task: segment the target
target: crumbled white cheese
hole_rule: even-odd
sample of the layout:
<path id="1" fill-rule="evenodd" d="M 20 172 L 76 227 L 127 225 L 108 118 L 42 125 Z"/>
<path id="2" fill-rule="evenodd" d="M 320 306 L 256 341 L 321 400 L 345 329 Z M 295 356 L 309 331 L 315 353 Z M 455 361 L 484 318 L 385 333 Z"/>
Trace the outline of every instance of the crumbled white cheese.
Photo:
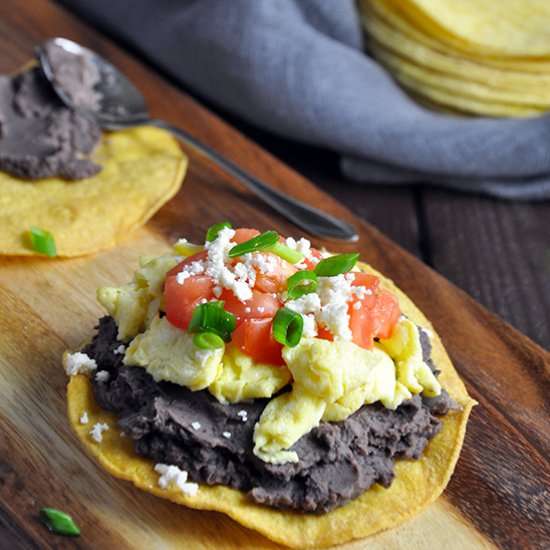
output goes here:
<path id="1" fill-rule="evenodd" d="M 357 302 L 353 304 L 353 308 L 357 310 L 361 308 L 362 306 L 361 302 L 357 301 Z"/>
<path id="2" fill-rule="evenodd" d="M 108 371 L 104 370 L 103 370 L 96 373 L 95 378 L 98 381 L 102 382 L 106 382 L 110 379 L 110 375 Z"/>
<path id="3" fill-rule="evenodd" d="M 249 307 L 245 307 L 245 311 L 246 313 L 250 313 L 251 312 L 251 308 Z"/>
<path id="4" fill-rule="evenodd" d="M 291 249 L 294 250 L 296 250 L 297 244 L 296 240 L 292 237 L 288 237 L 285 242 L 286 246 Z"/>
<path id="5" fill-rule="evenodd" d="M 239 412 L 238 410 L 237 416 L 239 416 L 243 422 L 247 422 L 248 418 L 248 414 L 246 410 L 240 410 Z"/>
<path id="6" fill-rule="evenodd" d="M 305 314 L 311 313 L 315 314 L 319 312 L 321 308 L 321 302 L 319 294 L 315 293 L 310 293 L 302 296 L 294 300 L 287 301 L 284 305 L 289 309 L 298 313 Z"/>
<path id="7" fill-rule="evenodd" d="M 184 270 L 177 273 L 175 278 L 177 283 L 181 285 L 183 285 L 185 280 L 189 278 L 191 275 L 189 271 L 185 271 L 185 267 L 184 266 Z"/>
<path id="8" fill-rule="evenodd" d="M 428 338 L 432 339 L 433 337 L 433 332 L 428 329 L 424 328 L 425 327 L 420 327 L 420 330 L 425 333 L 428 337 Z"/>
<path id="9" fill-rule="evenodd" d="M 301 238 L 297 241 L 291 237 L 286 239 L 286 245 L 290 248 L 304 255 L 305 259 L 307 259 L 314 266 L 321 260 L 314 255 L 311 249 L 311 244 L 309 240 L 304 238 Z M 299 268 L 303 269 L 307 267 L 306 263 L 301 262 L 295 265 Z"/>
<path id="10" fill-rule="evenodd" d="M 196 421 L 195 421 L 190 425 L 194 428 L 193 429 L 197 431 L 198 430 L 202 427 L 201 426 L 200 422 Z"/>
<path id="11" fill-rule="evenodd" d="M 201 260 L 196 260 L 198 261 L 194 261 L 189 264 L 188 270 L 191 275 L 200 275 L 204 273 L 205 269 L 205 263 Z"/>
<path id="12" fill-rule="evenodd" d="M 188 472 L 174 465 L 160 464 L 156 464 L 154 468 L 155 472 L 159 473 L 158 485 L 163 489 L 167 489 L 174 485 L 183 493 L 190 496 L 195 496 L 198 491 L 198 484 L 187 481 L 188 477 Z"/>
<path id="13" fill-rule="evenodd" d="M 66 374 L 70 376 L 78 374 L 88 374 L 97 369 L 97 362 L 84 353 L 80 352 L 76 352 L 74 353 L 67 353 L 64 357 L 64 363 Z"/>
<path id="14" fill-rule="evenodd" d="M 89 422 L 89 418 L 87 412 L 83 412 L 80 418 L 80 423 L 85 425 L 86 424 Z"/>
<path id="15" fill-rule="evenodd" d="M 236 245 L 231 240 L 235 233 L 234 229 L 226 228 L 222 228 L 214 240 L 205 244 L 205 248 L 207 251 L 207 257 L 205 261 L 205 274 L 209 276 L 213 279 L 214 285 L 213 292 L 215 296 L 219 297 L 224 288 L 232 291 L 239 301 L 244 302 L 252 297 L 252 287 L 255 281 L 255 275 L 252 274 L 252 270 L 247 268 L 246 263 L 240 262 L 240 265 L 236 272 L 230 268 L 231 260 L 228 255 L 230 250 Z"/>
<path id="16" fill-rule="evenodd" d="M 127 347 L 123 344 L 121 344 L 112 352 L 116 355 L 120 355 L 125 354 L 126 348 Z"/>
<path id="17" fill-rule="evenodd" d="M 303 321 L 303 329 L 302 333 L 303 337 L 312 338 L 317 336 L 318 332 L 316 320 L 314 314 L 301 314 Z"/>
<path id="18" fill-rule="evenodd" d="M 348 307 L 347 303 L 332 303 L 324 305 L 318 316 L 318 321 L 326 326 L 335 338 L 339 338 L 343 340 L 352 340 L 352 334 L 349 325 L 349 320 Z"/>
<path id="19" fill-rule="evenodd" d="M 337 339 L 352 340 L 352 335 L 349 325 L 348 305 L 354 294 L 363 296 L 367 289 L 363 287 L 356 287 L 351 284 L 353 279 L 343 274 L 332 277 L 319 277 L 317 292 L 307 294 L 295 300 L 288 300 L 284 305 L 288 308 L 301 314 L 304 320 L 304 330 L 303 334 L 307 337 L 317 336 L 318 326 L 325 326 Z"/>
<path id="20" fill-rule="evenodd" d="M 101 443 L 103 438 L 102 433 L 103 432 L 108 430 L 109 426 L 105 423 L 95 423 L 90 433 L 91 437 L 98 443 Z"/>
<path id="21" fill-rule="evenodd" d="M 231 433 L 227 431 L 224 431 L 222 434 L 223 437 L 227 439 L 230 439 L 231 437 Z"/>
<path id="22" fill-rule="evenodd" d="M 261 274 L 273 273 L 276 267 L 276 261 L 273 256 L 266 255 L 259 253 L 253 254 L 249 253 L 244 256 L 245 261 L 247 265 L 253 268 L 256 267 Z"/>

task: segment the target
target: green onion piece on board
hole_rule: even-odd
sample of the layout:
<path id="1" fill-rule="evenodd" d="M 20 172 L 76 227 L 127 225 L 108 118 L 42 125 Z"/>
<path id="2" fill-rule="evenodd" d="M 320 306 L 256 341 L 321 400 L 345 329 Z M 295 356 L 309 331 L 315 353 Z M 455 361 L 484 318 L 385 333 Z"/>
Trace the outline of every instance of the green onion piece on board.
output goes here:
<path id="1" fill-rule="evenodd" d="M 264 251 L 267 252 L 271 252 L 290 263 L 295 264 L 299 262 L 304 258 L 303 254 L 279 242 Z"/>
<path id="2" fill-rule="evenodd" d="M 303 319 L 300 314 L 282 306 L 274 317 L 272 328 L 273 335 L 276 341 L 288 347 L 293 347 L 297 345 L 301 338 L 303 330 Z"/>
<path id="3" fill-rule="evenodd" d="M 215 333 L 206 331 L 204 332 L 200 332 L 195 335 L 193 341 L 196 347 L 207 350 L 214 349 L 218 349 L 224 347 L 224 341 L 222 337 Z"/>
<path id="4" fill-rule="evenodd" d="M 293 300 L 305 295 L 316 291 L 318 287 L 317 276 L 313 271 L 305 270 L 300 270 L 287 279 L 287 292 L 289 299 Z"/>
<path id="5" fill-rule="evenodd" d="M 248 253 L 265 250 L 276 244 L 279 238 L 279 234 L 274 231 L 266 231 L 266 232 L 235 246 L 230 250 L 228 256 L 232 258 L 240 256 Z"/>
<path id="6" fill-rule="evenodd" d="M 359 253 L 352 253 L 350 254 L 342 254 L 330 257 L 322 260 L 316 265 L 314 270 L 317 276 L 329 277 L 339 275 L 351 271 L 358 260 L 360 255 Z"/>
<path id="7" fill-rule="evenodd" d="M 49 231 L 33 226 L 31 226 L 29 233 L 31 244 L 34 250 L 50 257 L 55 257 L 57 254 L 56 247 L 53 235 Z"/>
<path id="8" fill-rule="evenodd" d="M 209 242 L 213 241 L 217 238 L 218 234 L 222 229 L 227 228 L 232 228 L 231 224 L 227 221 L 225 221 L 215 224 L 208 229 L 206 235 L 206 241 Z"/>
<path id="9" fill-rule="evenodd" d="M 44 508 L 40 510 L 40 517 L 42 521 L 51 532 L 66 536 L 80 536 L 80 531 L 70 516 L 62 511 L 50 508 Z"/>
<path id="10" fill-rule="evenodd" d="M 236 323 L 235 316 L 231 313 L 222 309 L 219 304 L 214 304 L 206 303 L 197 306 L 194 310 L 188 329 L 188 333 L 205 332 L 212 332 L 217 334 L 227 342 L 231 341 L 231 334 L 235 329 Z"/>

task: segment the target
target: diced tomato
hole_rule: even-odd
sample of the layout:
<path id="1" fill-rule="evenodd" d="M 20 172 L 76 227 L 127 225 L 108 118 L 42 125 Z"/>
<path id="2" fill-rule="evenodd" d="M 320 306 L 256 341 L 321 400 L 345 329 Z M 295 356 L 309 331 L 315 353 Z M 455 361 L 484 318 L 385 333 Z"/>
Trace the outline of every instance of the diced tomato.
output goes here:
<path id="1" fill-rule="evenodd" d="M 257 229 L 243 228 L 239 228 L 235 230 L 235 234 L 231 240 L 233 243 L 240 244 L 253 238 L 261 234 Z"/>
<path id="2" fill-rule="evenodd" d="M 201 261 L 206 259 L 207 255 L 207 250 L 203 250 L 199 252 L 186 258 L 178 264 L 167 273 L 167 278 L 175 275 L 183 270 L 184 266 L 189 265 L 196 261 Z"/>
<path id="3" fill-rule="evenodd" d="M 396 296 L 386 290 L 380 289 L 375 294 L 367 295 L 363 300 L 356 302 L 362 305 L 358 308 L 354 307 L 354 304 L 350 304 L 348 312 L 350 317 L 350 329 L 352 333 L 352 341 L 356 344 L 370 350 L 373 346 L 373 337 L 386 338 L 391 337 L 392 331 L 400 316 L 400 312 L 398 300 Z"/>
<path id="4" fill-rule="evenodd" d="M 400 311 L 398 299 L 395 295 L 386 290 L 381 290 L 377 296 L 376 304 L 373 312 L 374 314 L 374 336 L 385 339 L 390 338 L 394 328 L 397 323 L 400 316 Z"/>
<path id="5" fill-rule="evenodd" d="M 379 282 L 379 278 L 371 274 L 360 272 L 355 272 L 353 281 L 351 282 L 352 286 L 358 286 L 365 287 L 367 290 L 364 296 L 360 299 L 362 306 L 368 309 L 372 309 L 376 303 L 376 296 L 378 292 Z"/>
<path id="6" fill-rule="evenodd" d="M 168 277 L 165 284 L 166 308 L 166 312 L 167 320 L 173 325 L 182 329 L 187 329 L 195 307 L 205 300 L 209 301 L 214 299 L 213 288 L 213 282 L 210 277 L 201 275 L 188 277 L 181 285 L 177 282 L 175 276 Z"/>
<path id="7" fill-rule="evenodd" d="M 273 267 L 273 271 L 267 271 L 262 274 L 258 268 L 255 287 L 259 291 L 267 293 L 278 293 L 285 289 L 286 281 L 289 277 L 298 271 L 296 267 L 275 254 L 262 252 L 262 254 Z"/>
<path id="8" fill-rule="evenodd" d="M 379 278 L 376 276 L 368 273 L 362 272 L 352 272 L 354 277 L 351 283 L 353 287 L 354 286 L 363 286 L 370 290 L 374 291 L 378 288 L 379 284 Z"/>
<path id="9" fill-rule="evenodd" d="M 250 356 L 256 361 L 276 365 L 282 365 L 284 362 L 281 354 L 283 346 L 274 339 L 272 332 L 272 318 L 265 318 L 261 319 L 246 319 L 240 324 L 232 334 L 232 341 L 242 352 Z"/>
<path id="10" fill-rule="evenodd" d="M 308 270 L 312 270 L 312 272 L 315 268 L 316 263 L 313 263 L 310 259 L 306 258 L 305 257 L 303 261 Z M 318 250 L 314 248 L 310 248 L 311 255 L 319 260 L 322 260 L 323 258 L 322 254 Z"/>
<path id="11" fill-rule="evenodd" d="M 224 309 L 234 314 L 236 318 L 236 326 L 246 319 L 255 318 L 273 318 L 282 305 L 279 300 L 272 295 L 253 290 L 253 294 L 252 298 L 244 302 L 239 301 L 231 290 L 224 290 L 219 300 L 225 300 Z"/>
<path id="12" fill-rule="evenodd" d="M 334 340 L 334 336 L 327 327 L 323 326 L 319 326 L 317 330 L 318 330 L 317 338 L 318 336 L 318 338 L 327 340 L 332 341 Z"/>
<path id="13" fill-rule="evenodd" d="M 357 309 L 351 305 L 348 310 L 350 318 L 349 326 L 352 333 L 352 341 L 356 344 L 366 349 L 372 349 L 374 344 L 373 340 L 374 334 L 374 316 L 373 311 L 362 304 L 363 306 Z"/>

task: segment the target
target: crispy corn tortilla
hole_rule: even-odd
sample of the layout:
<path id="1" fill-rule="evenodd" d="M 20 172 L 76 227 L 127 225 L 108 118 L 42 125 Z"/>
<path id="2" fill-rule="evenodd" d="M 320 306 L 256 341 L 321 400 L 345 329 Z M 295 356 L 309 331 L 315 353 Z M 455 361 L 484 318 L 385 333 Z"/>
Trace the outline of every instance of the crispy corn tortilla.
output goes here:
<path id="1" fill-rule="evenodd" d="M 0 254 L 11 255 L 36 255 L 30 244 L 28 230 L 33 225 L 52 232 L 55 240 L 58 256 L 69 257 L 89 254 L 113 246 L 145 222 L 179 190 L 187 165 L 187 159 L 172 136 L 165 131 L 156 128 L 141 127 L 104 134 L 92 158 L 104 167 L 96 176 L 75 181 L 68 181 L 58 178 L 50 178 L 31 182 L 16 178 L 0 171 Z"/>
<path id="2" fill-rule="evenodd" d="M 469 52 L 459 52 L 454 48 L 424 33 L 412 23 L 403 17 L 403 13 L 398 9 L 400 5 L 396 5 L 390 0 L 359 0 L 360 17 L 366 28 L 370 19 L 375 18 L 383 21 L 394 29 L 414 42 L 446 56 L 463 58 L 472 62 L 495 67 L 505 70 L 548 74 L 550 70 L 550 59 L 540 58 L 527 58 L 499 57 L 483 54 L 477 54 Z"/>
<path id="3" fill-rule="evenodd" d="M 546 0 L 501 0 L 497 2 L 493 0 L 462 0 L 458 3 L 454 0 L 387 0 L 397 9 L 401 10 L 403 16 L 428 35 L 459 50 L 476 54 L 509 57 L 550 57 L 550 3 Z"/>
<path id="4" fill-rule="evenodd" d="M 428 69 L 414 64 L 404 58 L 394 54 L 383 46 L 371 41 L 371 48 L 377 59 L 388 68 L 393 77 L 406 89 L 413 93 L 450 108 L 474 114 L 507 117 L 521 117 L 541 115 L 550 109 L 550 95 L 546 100 L 534 96 L 525 91 L 523 98 L 521 91 L 501 89 L 472 81 L 468 81 L 445 74 L 433 69 Z"/>
<path id="5" fill-rule="evenodd" d="M 467 0 L 458 7 L 447 0 L 441 2 L 432 0 L 360 0 L 360 15 L 367 34 L 370 51 L 414 98 L 428 105 L 436 105 L 454 111 L 478 115 L 501 116 L 536 116 L 550 110 L 550 56 L 540 52 L 550 51 L 550 5 L 542 6 L 542 0 L 530 0 L 524 3 L 495 3 L 488 0 L 477 1 Z"/>
<path id="6" fill-rule="evenodd" d="M 432 340 L 432 358 L 441 372 L 439 379 L 444 387 L 461 407 L 461 411 L 452 411 L 442 418 L 443 430 L 431 440 L 420 460 L 398 460 L 396 464 L 396 477 L 389 490 L 375 485 L 356 500 L 325 515 L 302 514 L 290 511 L 280 511 L 254 503 L 242 492 L 223 486 L 200 486 L 197 496 L 188 496 L 176 489 L 161 489 L 158 485 L 159 475 L 154 472 L 154 462 L 134 454 L 132 441 L 128 438 L 121 438 L 115 415 L 103 410 L 95 403 L 91 384 L 87 376 L 81 374 L 71 377 L 68 387 L 68 415 L 73 429 L 87 450 L 98 459 L 102 466 L 114 476 L 131 481 L 139 488 L 187 507 L 223 512 L 241 524 L 260 533 L 277 542 L 296 548 L 328 546 L 367 536 L 400 524 L 423 510 L 442 493 L 454 469 L 463 442 L 468 416 L 475 401 L 471 399 L 444 349 L 435 331 Z M 366 264 L 360 264 L 361 269 L 379 276 L 382 286 L 396 294 L 399 298 L 402 312 L 418 324 L 433 331 L 431 324 L 409 299 L 390 281 Z M 109 424 L 109 429 L 103 433 L 103 440 L 99 445 L 90 437 L 90 426 L 97 422 Z M 79 422 L 83 412 L 87 412 L 90 421 L 85 426 Z"/>
<path id="7" fill-rule="evenodd" d="M 550 69 L 546 72 L 541 71 L 536 73 L 502 68 L 484 64 L 482 59 L 475 61 L 466 57 L 440 52 L 410 38 L 398 29 L 392 26 L 383 19 L 374 15 L 365 19 L 369 37 L 395 54 L 425 69 L 431 70 L 463 80 L 466 75 L 468 80 L 486 86 L 490 89 L 499 89 L 524 93 L 515 100 L 528 103 L 542 102 L 547 105 L 550 103 Z"/>

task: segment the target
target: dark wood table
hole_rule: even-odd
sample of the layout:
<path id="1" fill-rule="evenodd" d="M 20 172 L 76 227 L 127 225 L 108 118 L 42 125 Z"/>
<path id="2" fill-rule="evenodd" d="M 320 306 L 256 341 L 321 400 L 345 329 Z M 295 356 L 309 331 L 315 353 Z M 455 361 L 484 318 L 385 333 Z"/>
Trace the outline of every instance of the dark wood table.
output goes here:
<path id="1" fill-rule="evenodd" d="M 421 262 L 421 258 L 451 279 L 453 275 L 476 298 L 486 297 L 493 308 L 511 302 L 509 319 L 543 343 L 548 342 L 548 267 L 548 204 L 514 204 L 426 189 L 391 190 L 351 186 L 338 177 L 337 159 L 317 150 L 283 142 L 239 124 L 254 140 L 248 140 L 200 105 L 87 25 L 46 0 L 0 1 L 0 73 L 12 71 L 29 59 L 34 46 L 50 36 L 63 35 L 89 46 L 119 65 L 144 93 L 155 116 L 166 117 L 272 184 L 356 224 L 362 237 L 357 247 L 363 258 L 390 277 L 412 298 L 434 324 L 471 395 L 479 402 L 470 420 L 462 453 L 452 480 L 439 501 L 452 520 L 474 533 L 486 547 L 517 548 L 546 548 L 550 539 L 549 467 L 549 354 Z M 111 497 L 126 495 L 139 515 L 162 509 L 193 529 L 213 532 L 231 548 L 252 548 L 260 540 L 217 515 L 195 513 L 138 492 L 125 483 L 111 479 L 85 455 L 67 426 L 64 395 L 66 380 L 59 363 L 63 349 L 75 347 L 89 336 L 97 311 L 84 307 L 111 266 L 118 274 L 129 258 L 155 243 L 166 245 L 182 235 L 198 241 L 207 226 L 223 217 L 290 234 L 295 228 L 222 172 L 191 153 L 189 171 L 181 191 L 146 226 L 116 248 L 90 257 L 68 260 L 63 264 L 18 258 L 0 258 L 0 390 L 0 537 L 0 548 L 129 548 L 101 513 Z M 53 503 L 74 513 L 89 534 L 76 541 L 53 539 L 36 518 L 38 508 Z M 328 196 L 253 143 L 259 142 L 308 176 L 355 212 L 355 217 Z M 70 286 L 74 298 L 64 301 L 65 287 L 57 280 L 72 273 L 78 276 L 78 284 Z M 60 309 L 69 308 L 78 318 L 52 314 L 52 302 Z M 402 244 L 413 256 L 374 228 L 373 224 Z M 97 506 L 83 497 L 92 494 L 100 500 Z M 66 473 L 79 472 L 75 484 Z M 45 288 L 31 283 L 43 279 Z M 339 244 L 337 251 L 352 251 Z M 109 488 L 105 494 L 95 487 Z"/>
<path id="2" fill-rule="evenodd" d="M 545 348 L 550 349 L 550 200 L 542 202 L 511 202 L 424 186 L 386 187 L 354 184 L 345 180 L 339 172 L 337 155 L 332 152 L 274 136 L 235 117 L 195 94 L 198 99 L 236 128 L 332 195 L 338 200 L 465 291 L 482 304 Z M 183 82 L 172 75 L 163 75 L 193 96 Z M 140 52 L 132 51 L 137 57 L 146 62 Z"/>

